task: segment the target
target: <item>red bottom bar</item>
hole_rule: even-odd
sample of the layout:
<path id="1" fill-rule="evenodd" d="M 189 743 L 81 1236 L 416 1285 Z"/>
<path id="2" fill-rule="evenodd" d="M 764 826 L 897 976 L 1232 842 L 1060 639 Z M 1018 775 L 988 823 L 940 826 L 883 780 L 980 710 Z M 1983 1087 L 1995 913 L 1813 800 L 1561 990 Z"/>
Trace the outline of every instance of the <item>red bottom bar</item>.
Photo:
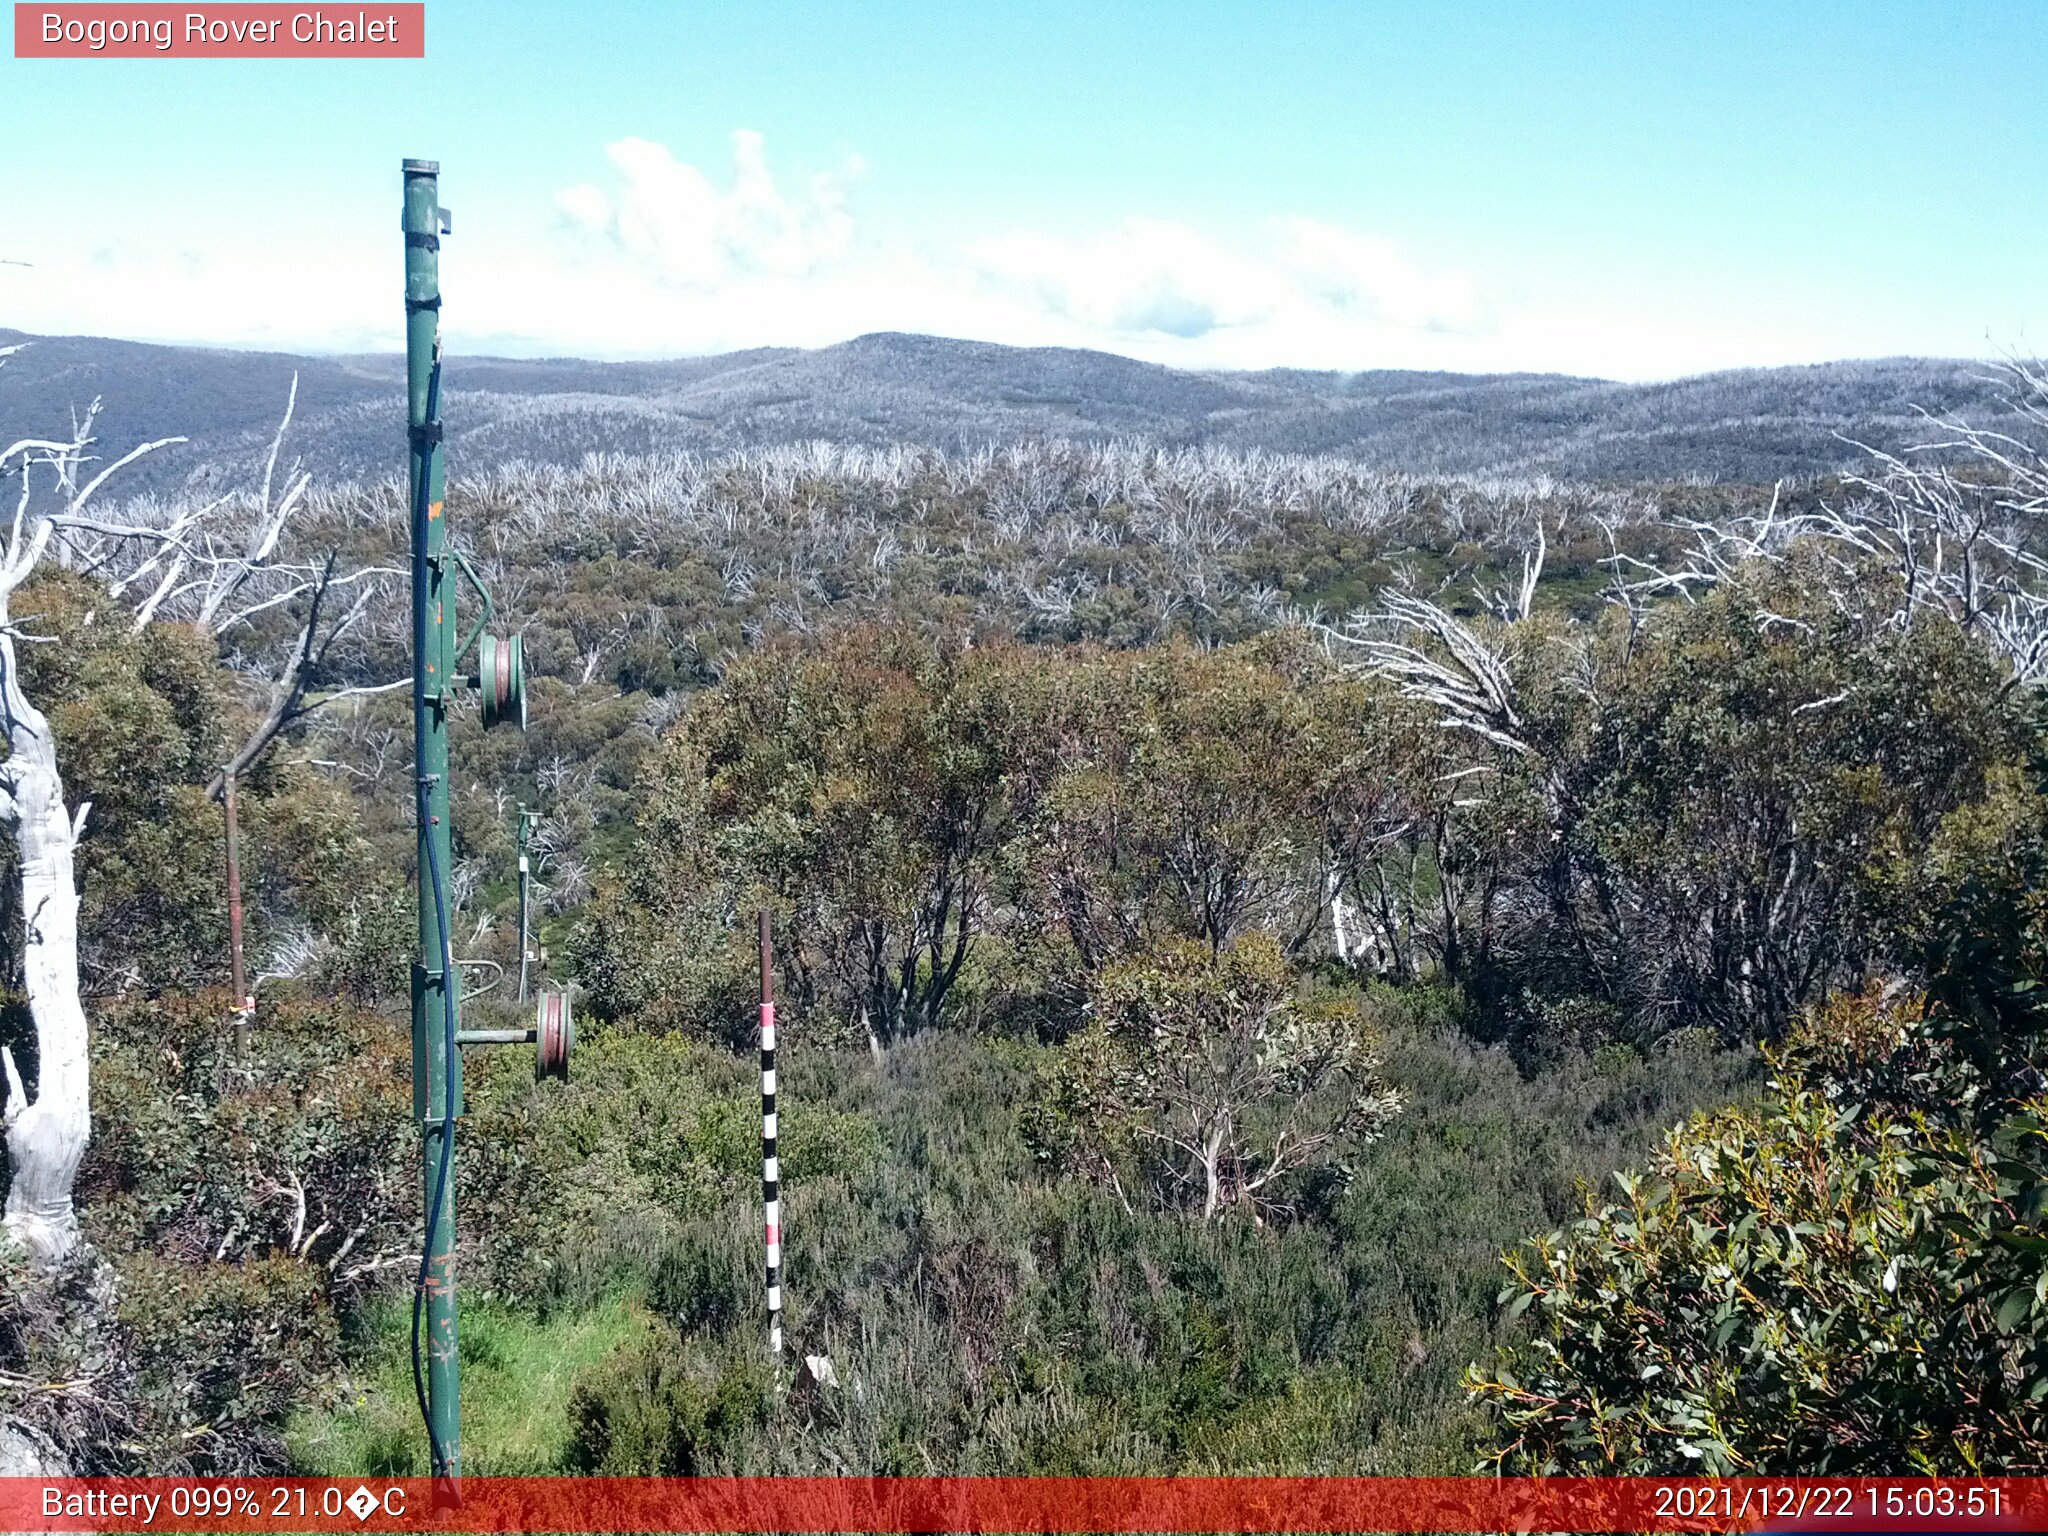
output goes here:
<path id="1" fill-rule="evenodd" d="M 2048 1529 L 2048 1479 L 1758 1478 L 1680 1480 L 1571 1478 L 710 1478 L 475 1478 L 450 1493 L 423 1479 L 0 1479 L 0 1531 L 700 1532 L 1059 1532 L 1814 1531 L 2023 1531 Z"/>

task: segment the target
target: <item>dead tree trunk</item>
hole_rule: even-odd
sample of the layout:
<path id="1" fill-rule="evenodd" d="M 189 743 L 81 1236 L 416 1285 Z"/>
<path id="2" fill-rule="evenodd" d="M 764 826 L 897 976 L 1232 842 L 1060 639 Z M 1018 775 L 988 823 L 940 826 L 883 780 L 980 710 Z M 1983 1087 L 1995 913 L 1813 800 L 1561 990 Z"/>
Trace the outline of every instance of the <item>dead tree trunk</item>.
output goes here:
<path id="1" fill-rule="evenodd" d="M 79 897 L 74 866 L 75 843 L 88 807 L 82 805 L 75 817 L 68 811 L 49 723 L 20 689 L 12 636 L 0 630 L 0 699 L 10 756 L 0 768 L 0 816 L 14 836 L 19 860 L 24 933 L 24 976 L 36 1043 L 36 1091 L 32 1102 L 11 1052 L 0 1046 L 7 1084 L 4 1120 L 12 1177 L 5 1204 L 4 1224 L 37 1263 L 54 1264 L 70 1254 L 79 1236 L 71 1192 L 90 1132 L 90 1095 L 87 1024 L 79 993 L 78 946 Z M 0 627 L 6 623 L 5 598 L 0 596 Z"/>

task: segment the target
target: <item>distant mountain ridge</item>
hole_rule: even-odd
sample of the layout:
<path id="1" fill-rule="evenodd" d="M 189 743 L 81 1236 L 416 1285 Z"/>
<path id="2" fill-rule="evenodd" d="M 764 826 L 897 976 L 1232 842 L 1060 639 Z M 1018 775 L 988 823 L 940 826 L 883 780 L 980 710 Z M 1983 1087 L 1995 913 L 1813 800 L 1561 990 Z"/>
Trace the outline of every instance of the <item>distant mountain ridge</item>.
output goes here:
<path id="1" fill-rule="evenodd" d="M 1345 374 L 1286 369 L 1236 373 L 1179 370 L 1097 351 L 1012 346 L 880 332 L 819 349 L 769 348 L 655 363 L 448 356 L 444 413 L 454 470 L 520 460 L 575 462 L 590 452 L 714 451 L 815 437 L 874 445 L 906 441 L 953 449 L 1036 437 L 1143 438 L 1162 444 L 1341 455 L 1406 473 L 1559 477 L 1594 481 L 1769 480 L 1832 471 L 1862 457 L 1843 437 L 1894 450 L 1929 437 L 1918 410 L 2010 425 L 1990 363 L 1907 358 L 1735 371 L 1645 385 L 1540 373 L 1475 375 L 1389 370 Z M 0 345 L 32 340 L 0 370 L 0 432 L 48 432 L 101 396 L 103 440 L 111 448 L 177 433 L 192 439 L 128 482 L 164 488 L 238 475 L 269 440 L 295 369 L 301 378 L 292 449 L 325 479 L 383 478 L 402 465 L 402 357 L 308 356 L 69 337 L 34 337 L 0 328 Z"/>

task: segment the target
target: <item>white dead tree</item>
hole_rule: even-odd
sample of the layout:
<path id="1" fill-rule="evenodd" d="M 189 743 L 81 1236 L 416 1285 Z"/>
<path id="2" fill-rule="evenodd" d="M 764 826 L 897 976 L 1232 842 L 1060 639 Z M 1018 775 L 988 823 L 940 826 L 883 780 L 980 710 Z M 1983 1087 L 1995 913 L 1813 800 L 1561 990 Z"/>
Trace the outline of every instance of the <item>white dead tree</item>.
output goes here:
<path id="1" fill-rule="evenodd" d="M 1675 524 L 1693 535 L 1692 548 L 1677 562 L 1664 565 L 1622 553 L 1611 538 L 1607 563 L 1617 574 L 1605 595 L 1639 619 L 1650 602 L 1673 595 L 1690 600 L 1759 563 L 1784 560 L 1797 546 L 1815 554 L 1824 590 L 1839 612 L 1870 614 L 1873 601 L 1891 605 L 1874 615 L 1904 626 L 1923 613 L 1938 613 L 1992 647 L 2011 664 L 2010 687 L 2048 678 L 2048 375 L 2039 366 L 2015 362 L 2008 367 L 2004 403 L 2028 438 L 1929 416 L 1926 440 L 1894 453 L 1853 442 L 1871 458 L 1870 471 L 1846 476 L 1847 499 L 1801 512 L 1783 511 L 1782 482 L 1763 513 L 1716 523 L 1693 520 Z M 1753 616 L 1760 627 L 1798 624 L 1796 620 L 1760 607 Z M 1890 582 L 1872 582 L 1872 571 L 1886 573 Z"/>
<path id="2" fill-rule="evenodd" d="M 24 985 L 36 1039 L 37 1085 L 32 1100 L 10 1048 L 0 1047 L 6 1085 L 3 1117 L 12 1176 L 5 1203 L 4 1227 L 39 1265 L 61 1261 L 76 1245 L 78 1227 L 70 1196 L 91 1129 L 87 1025 L 80 996 L 78 958 L 79 897 L 74 854 L 90 805 L 68 806 L 50 723 L 21 687 L 17 646 L 33 640 L 14 624 L 13 597 L 45 557 L 64 526 L 83 519 L 95 494 L 117 469 L 177 438 L 143 444 L 81 484 L 94 417 L 90 411 L 68 440 L 21 438 L 0 451 L 0 476 L 20 479 L 0 573 L 0 726 L 5 732 L 9 757 L 0 767 L 0 822 L 15 838 L 24 920 Z M 36 481 L 46 479 L 53 493 L 46 507 L 37 506 Z"/>
<path id="3" fill-rule="evenodd" d="M 1362 650 L 1365 669 L 1396 684 L 1407 697 L 1435 706 L 1446 729 L 1468 732 L 1520 757 L 1533 756 L 1517 706 L 1516 689 L 1508 658 L 1501 645 L 1431 600 L 1392 592 L 1385 597 L 1379 613 L 1324 632 L 1333 641 Z"/>
<path id="4" fill-rule="evenodd" d="M 97 400 L 65 439 L 23 438 L 0 450 L 0 482 L 19 481 L 0 566 L 0 719 L 9 753 L 0 767 L 0 824 L 15 838 L 24 920 L 24 984 L 37 1047 L 34 1097 L 9 1049 L 0 1048 L 6 1084 L 4 1119 L 11 1173 L 4 1224 L 37 1263 L 55 1263 L 75 1248 L 78 1230 L 70 1193 L 91 1131 L 88 1032 L 80 992 L 76 849 L 90 806 L 69 807 L 50 723 L 22 688 L 17 648 L 46 638 L 25 631 L 12 612 L 15 596 L 45 560 L 106 581 L 113 596 L 130 598 L 137 630 L 154 619 L 181 618 L 218 635 L 308 593 L 311 613 L 281 673 L 292 704 L 259 726 L 250 758 L 299 713 L 307 681 L 336 638 L 365 607 L 377 570 L 334 576 L 333 563 L 295 564 L 278 558 L 281 532 L 305 492 L 303 476 L 272 498 L 276 442 L 255 507 L 231 497 L 202 504 L 137 502 L 116 518 L 98 516 L 94 498 L 120 469 L 182 437 L 146 442 L 92 473 Z M 322 599 L 343 584 L 362 586 L 350 612 L 321 629 Z"/>
<path id="5" fill-rule="evenodd" d="M 1539 512 L 1534 521 L 1534 545 L 1522 548 L 1520 580 L 1511 588 L 1504 586 L 1480 590 L 1478 595 L 1482 604 L 1493 616 L 1508 624 L 1530 618 L 1547 554 L 1547 541 L 1543 517 Z"/>
<path id="6" fill-rule="evenodd" d="M 1430 706 L 1445 730 L 1468 733 L 1525 760 L 1537 757 L 1520 714 L 1507 635 L 1530 619 L 1549 548 L 1541 511 L 1533 519 L 1533 541 L 1520 548 L 1520 578 L 1511 586 L 1474 587 L 1474 595 L 1495 623 L 1483 629 L 1460 618 L 1435 598 L 1398 590 L 1384 595 L 1377 609 L 1356 613 L 1339 625 L 1317 624 L 1313 627 L 1341 654 L 1348 653 L 1362 671 L 1392 683 L 1406 697 Z"/>
<path id="7" fill-rule="evenodd" d="M 288 728 L 320 708 L 357 695 L 405 687 L 411 679 L 313 692 L 341 642 L 355 631 L 382 592 L 382 581 L 406 574 L 392 567 L 366 566 L 338 573 L 335 555 L 313 560 L 286 556 L 284 536 L 293 516 L 304 507 L 311 476 L 294 466 L 279 480 L 278 462 L 295 411 L 297 378 L 294 374 L 283 416 L 272 440 L 254 502 L 232 494 L 205 503 L 139 504 L 126 523 L 114 523 L 73 515 L 57 519 L 59 547 L 70 567 L 104 576 L 114 597 L 136 594 L 133 623 L 137 632 L 153 619 L 186 622 L 224 640 L 269 612 L 303 602 L 305 619 L 264 680 L 259 720 L 207 786 L 208 798 L 222 801 L 227 779 L 245 773 Z"/>
<path id="8" fill-rule="evenodd" d="M 410 676 L 381 684 L 344 686 L 313 694 L 312 687 L 325 671 L 334 648 L 358 626 L 382 592 L 375 578 L 398 573 L 373 567 L 336 577 L 334 556 L 330 555 L 312 576 L 292 588 L 292 596 L 307 595 L 306 616 L 273 675 L 265 679 L 266 705 L 258 722 L 207 786 L 208 798 L 222 801 L 227 780 L 247 772 L 288 728 L 322 708 L 350 698 L 409 686 Z M 338 614 L 329 610 L 329 599 L 337 588 L 354 586 L 352 598 Z M 239 615 L 229 623 L 242 622 Z"/>
<path id="9" fill-rule="evenodd" d="M 2016 361 L 2008 366 L 2005 404 L 2032 440 L 1951 420 L 1929 419 L 1930 437 L 1896 455 L 1868 449 L 1876 463 L 1873 472 L 1848 479 L 1858 496 L 1843 508 L 1825 510 L 1815 521 L 1818 532 L 1890 567 L 1902 591 L 1897 618 L 1902 623 L 1920 609 L 1935 609 L 1986 641 L 2012 664 L 2011 686 L 2033 683 L 2048 674 L 2048 371 Z"/>
<path id="10" fill-rule="evenodd" d="M 1616 573 L 1602 596 L 1624 608 L 1638 624 L 1653 602 L 1670 596 L 1696 602 L 1698 593 L 1729 581 L 1753 562 L 1779 559 L 1794 542 L 1813 528 L 1813 518 L 1782 511 L 1784 483 L 1775 483 L 1769 505 L 1761 514 L 1735 516 L 1721 521 L 1683 519 L 1668 524 L 1691 533 L 1695 542 L 1680 564 L 1662 565 L 1621 551 L 1612 523 L 1603 523 L 1611 553 L 1602 561 Z"/>
<path id="11" fill-rule="evenodd" d="M 1419 802 L 1399 809 L 1347 862 L 1363 876 L 1360 915 L 1378 930 L 1376 947 L 1393 966 L 1404 967 L 1402 932 L 1413 929 L 1419 914 L 1415 870 L 1423 857 L 1436 872 L 1430 940 L 1445 964 L 1453 966 L 1491 926 L 1497 870 L 1468 841 L 1460 822 L 1487 802 L 1502 773 L 1527 772 L 1540 790 L 1552 825 L 1562 825 L 1570 810 L 1567 789 L 1532 737 L 1515 678 L 1517 631 L 1526 623 L 1544 548 L 1539 524 L 1537 546 L 1524 554 L 1522 583 L 1504 602 L 1509 618 L 1470 624 L 1433 599 L 1402 592 L 1387 593 L 1377 611 L 1356 614 L 1339 626 L 1318 626 L 1335 653 L 1360 673 L 1381 679 L 1433 716 L 1439 729 L 1472 745 L 1447 757 L 1433 789 Z M 1390 880 L 1384 862 L 1406 843 L 1408 877 Z"/>

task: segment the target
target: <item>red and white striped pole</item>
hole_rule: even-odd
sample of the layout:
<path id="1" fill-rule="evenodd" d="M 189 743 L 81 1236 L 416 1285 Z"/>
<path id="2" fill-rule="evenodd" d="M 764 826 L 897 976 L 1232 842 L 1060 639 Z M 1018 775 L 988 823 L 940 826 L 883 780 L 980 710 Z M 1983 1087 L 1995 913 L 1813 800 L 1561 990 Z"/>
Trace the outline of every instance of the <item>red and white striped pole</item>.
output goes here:
<path id="1" fill-rule="evenodd" d="M 768 1325 L 768 1351 L 778 1393 L 781 1389 L 782 1330 L 781 1325 L 781 1225 L 777 1145 L 776 1074 L 776 1026 L 772 974 L 772 930 L 769 910 L 759 910 L 760 975 L 760 1015 L 763 1181 L 765 1241 L 765 1279 Z"/>

